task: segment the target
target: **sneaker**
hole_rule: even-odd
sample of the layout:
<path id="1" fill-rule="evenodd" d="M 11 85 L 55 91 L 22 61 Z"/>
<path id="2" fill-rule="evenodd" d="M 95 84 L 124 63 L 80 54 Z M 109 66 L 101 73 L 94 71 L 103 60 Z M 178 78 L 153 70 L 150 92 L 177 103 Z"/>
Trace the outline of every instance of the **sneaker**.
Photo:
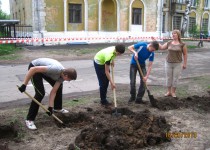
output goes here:
<path id="1" fill-rule="evenodd" d="M 69 111 L 65 109 L 55 110 L 55 109 L 52 111 L 59 113 L 63 113 L 64 114 L 69 113 Z"/>
<path id="2" fill-rule="evenodd" d="M 29 128 L 27 129 L 36 130 L 37 128 L 34 123 L 34 121 L 26 120 L 25 119 L 26 126 Z"/>

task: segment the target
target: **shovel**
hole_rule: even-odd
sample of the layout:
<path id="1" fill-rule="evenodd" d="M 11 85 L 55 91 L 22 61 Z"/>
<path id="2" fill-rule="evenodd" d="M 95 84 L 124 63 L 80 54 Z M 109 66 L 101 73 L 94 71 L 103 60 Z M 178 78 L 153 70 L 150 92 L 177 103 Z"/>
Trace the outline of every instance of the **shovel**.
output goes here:
<path id="1" fill-rule="evenodd" d="M 118 113 L 117 110 L 117 104 L 116 95 L 116 91 L 114 87 L 113 91 L 114 101 L 115 112 L 113 113 L 112 114 L 112 115 L 117 116 L 121 116 L 121 113 Z M 114 70 L 113 65 L 111 65 L 112 71 L 112 79 L 113 83 L 115 83 L 114 80 Z"/>
<path id="2" fill-rule="evenodd" d="M 152 96 L 147 86 L 146 82 L 144 82 L 146 90 L 147 90 L 149 99 L 151 104 L 153 107 L 157 107 L 157 99 L 156 101 L 153 95 Z M 138 60 L 136 60 L 136 61 L 138 68 L 139 71 L 142 78 L 142 81 L 144 76 L 141 68 Z"/>
<path id="3" fill-rule="evenodd" d="M 47 109 L 37 100 L 28 93 L 25 91 L 23 92 L 37 104 L 47 112 L 49 112 L 49 110 Z M 66 126 L 65 125 L 58 117 L 53 114 L 52 113 L 52 117 L 58 121 L 58 122 L 62 124 L 62 126 Z M 19 88 L 18 84 L 17 87 Z"/>

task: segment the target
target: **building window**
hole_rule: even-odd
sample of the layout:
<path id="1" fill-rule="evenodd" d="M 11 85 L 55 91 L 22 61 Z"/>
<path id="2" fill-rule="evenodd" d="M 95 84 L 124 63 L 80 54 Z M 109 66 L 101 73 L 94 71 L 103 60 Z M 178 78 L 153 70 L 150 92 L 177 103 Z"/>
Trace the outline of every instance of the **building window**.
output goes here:
<path id="1" fill-rule="evenodd" d="M 82 21 L 82 4 L 69 4 L 69 23 L 81 23 Z"/>
<path id="2" fill-rule="evenodd" d="M 176 29 L 180 30 L 181 29 L 181 25 L 182 17 L 180 16 L 174 16 L 173 19 L 173 30 Z"/>
<path id="3" fill-rule="evenodd" d="M 208 1 L 210 0 L 205 0 L 204 3 L 204 8 L 208 8 Z"/>
<path id="4" fill-rule="evenodd" d="M 196 29 L 196 18 L 192 17 L 189 17 L 189 31 L 192 32 Z"/>
<path id="5" fill-rule="evenodd" d="M 185 0 L 176 0 L 176 3 L 183 4 L 185 4 Z"/>
<path id="6" fill-rule="evenodd" d="M 192 5 L 190 6 L 195 7 L 196 5 L 196 0 L 192 0 L 192 4 L 191 2 Z"/>
<path id="7" fill-rule="evenodd" d="M 163 15 L 162 26 L 162 31 L 164 34 L 165 30 L 165 15 Z"/>
<path id="8" fill-rule="evenodd" d="M 26 19 L 25 12 L 25 8 L 23 8 L 23 24 L 27 24 L 26 23 L 25 17 Z"/>
<path id="9" fill-rule="evenodd" d="M 141 18 L 142 20 L 142 9 L 140 8 L 133 8 L 132 13 L 132 24 L 139 25 L 143 24 L 142 23 Z"/>
<path id="10" fill-rule="evenodd" d="M 22 24 L 21 11 L 19 9 L 19 16 L 20 24 Z"/>
<path id="11" fill-rule="evenodd" d="M 208 31 L 208 18 L 204 18 L 202 24 L 202 30 L 204 31 Z"/>

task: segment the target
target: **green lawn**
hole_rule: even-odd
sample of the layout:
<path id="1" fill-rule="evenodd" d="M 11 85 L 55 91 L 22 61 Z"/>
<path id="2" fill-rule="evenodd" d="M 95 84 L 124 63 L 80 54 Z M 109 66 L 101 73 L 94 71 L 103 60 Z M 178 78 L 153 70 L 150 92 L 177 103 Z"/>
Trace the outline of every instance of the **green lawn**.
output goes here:
<path id="1" fill-rule="evenodd" d="M 12 54 L 21 49 L 21 48 L 16 47 L 15 44 L 0 44 L 0 56 L 11 54 Z"/>

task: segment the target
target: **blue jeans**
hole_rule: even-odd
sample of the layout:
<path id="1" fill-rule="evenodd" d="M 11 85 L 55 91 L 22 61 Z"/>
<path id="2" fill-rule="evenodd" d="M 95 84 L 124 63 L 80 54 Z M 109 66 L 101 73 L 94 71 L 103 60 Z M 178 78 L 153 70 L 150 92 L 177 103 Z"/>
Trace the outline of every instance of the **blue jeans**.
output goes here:
<path id="1" fill-rule="evenodd" d="M 144 97 L 145 90 L 145 86 L 142 78 L 138 69 L 137 65 L 132 65 L 131 63 L 130 68 L 130 94 L 132 99 L 135 99 L 136 97 L 136 77 L 137 71 L 139 72 L 140 80 L 140 85 L 138 90 L 137 99 L 140 99 L 138 100 L 142 99 L 143 95 Z M 145 65 L 140 65 L 143 73 L 145 77 L 146 73 L 146 70 Z"/>
<path id="2" fill-rule="evenodd" d="M 100 92 L 101 103 L 106 103 L 107 101 L 107 90 L 109 85 L 109 81 L 105 73 L 105 65 L 100 65 L 96 63 L 95 62 L 94 60 L 94 66 L 98 80 L 99 84 L 99 88 Z"/>

